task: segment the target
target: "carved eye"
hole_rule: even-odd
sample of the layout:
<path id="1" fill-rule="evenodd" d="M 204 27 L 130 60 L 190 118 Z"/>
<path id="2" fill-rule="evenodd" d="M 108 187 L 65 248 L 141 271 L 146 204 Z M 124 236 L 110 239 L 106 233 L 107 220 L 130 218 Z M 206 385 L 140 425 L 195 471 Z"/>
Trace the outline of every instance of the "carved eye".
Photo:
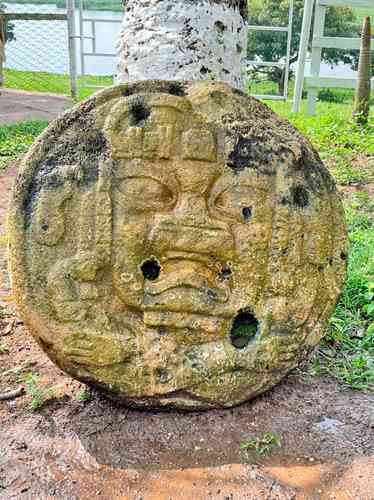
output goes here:
<path id="1" fill-rule="evenodd" d="M 154 211 L 158 210 L 169 209 L 174 202 L 175 198 L 168 186 L 153 178 L 147 177 L 128 177 L 121 180 L 117 186 L 121 203 L 127 210 L 142 211 Z"/>
<path id="2" fill-rule="evenodd" d="M 254 207 L 253 205 L 256 200 L 256 192 L 251 188 L 246 186 L 234 187 L 232 186 L 221 192 L 215 197 L 213 205 L 214 209 L 215 209 L 225 216 L 243 222 L 247 222 L 252 219 L 254 212 Z"/>

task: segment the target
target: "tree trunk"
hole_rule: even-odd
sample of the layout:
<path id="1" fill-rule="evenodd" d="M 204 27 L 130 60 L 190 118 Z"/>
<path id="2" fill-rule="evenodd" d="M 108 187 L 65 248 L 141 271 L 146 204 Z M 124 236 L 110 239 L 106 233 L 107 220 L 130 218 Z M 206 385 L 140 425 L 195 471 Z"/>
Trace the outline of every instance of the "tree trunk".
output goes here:
<path id="1" fill-rule="evenodd" d="M 284 95 L 285 87 L 286 69 L 285 67 L 280 70 L 280 74 L 278 82 L 278 91 L 279 95 L 283 96 Z"/>
<path id="2" fill-rule="evenodd" d="M 245 84 L 247 42 L 246 17 L 246 0 L 127 0 L 122 29 L 117 49 L 119 59 L 117 79 L 118 83 L 140 80 L 155 79 L 178 80 L 193 80 L 208 79 L 224 81 L 237 88 L 243 89 Z"/>
<path id="3" fill-rule="evenodd" d="M 360 59 L 359 58 L 358 79 L 354 110 L 354 117 L 358 123 L 363 125 L 367 124 L 369 115 L 371 84 L 371 28 L 370 17 L 366 17 L 364 21 L 361 38 Z"/>

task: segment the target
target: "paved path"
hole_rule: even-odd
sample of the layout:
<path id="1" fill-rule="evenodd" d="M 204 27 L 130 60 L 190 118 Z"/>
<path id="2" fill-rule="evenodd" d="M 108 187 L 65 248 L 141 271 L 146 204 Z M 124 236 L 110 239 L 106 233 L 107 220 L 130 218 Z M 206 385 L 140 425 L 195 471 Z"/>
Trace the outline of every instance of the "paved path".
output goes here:
<path id="1" fill-rule="evenodd" d="M 28 92 L 0 89 L 0 126 L 18 122 L 41 119 L 50 121 L 60 114 L 64 110 L 72 105 L 72 101 L 70 98 L 63 96 L 35 93 L 26 93 Z"/>

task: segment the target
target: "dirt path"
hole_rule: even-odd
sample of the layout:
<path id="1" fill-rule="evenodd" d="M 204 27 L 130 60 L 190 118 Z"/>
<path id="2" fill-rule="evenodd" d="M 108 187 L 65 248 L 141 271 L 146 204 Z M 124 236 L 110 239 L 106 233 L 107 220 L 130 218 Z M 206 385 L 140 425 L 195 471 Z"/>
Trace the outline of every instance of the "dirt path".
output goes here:
<path id="1" fill-rule="evenodd" d="M 64 96 L 53 95 L 1 89 L 0 96 L 0 125 L 6 125 L 19 122 L 33 120 L 52 120 L 63 111 L 72 105 L 72 100 Z"/>
<path id="2" fill-rule="evenodd" d="M 272 391 L 254 401 L 231 410 L 220 410 L 203 413 L 141 412 L 117 407 L 93 393 L 90 401 L 81 402 L 76 399 L 83 386 L 67 377 L 45 357 L 23 327 L 11 314 L 0 319 L 0 393 L 17 387 L 21 376 L 31 372 L 41 375 L 40 384 L 44 387 L 56 386 L 56 397 L 34 413 L 28 410 L 31 398 L 28 394 L 10 401 L 0 401 L 0 499 L 80 499 L 182 500 L 303 499 L 374 500 L 374 395 L 360 392 L 342 391 L 332 379 L 312 378 L 301 371 L 296 372 Z M 0 179 L 0 217 L 2 226 L 0 236 L 0 261 L 2 284 L 0 295 L 11 310 L 11 297 L 5 271 L 4 220 L 6 201 L 17 169 L 14 164 Z M 269 431 L 281 439 L 281 446 L 264 458 L 242 452 L 240 445 L 250 438 L 261 436 Z"/>

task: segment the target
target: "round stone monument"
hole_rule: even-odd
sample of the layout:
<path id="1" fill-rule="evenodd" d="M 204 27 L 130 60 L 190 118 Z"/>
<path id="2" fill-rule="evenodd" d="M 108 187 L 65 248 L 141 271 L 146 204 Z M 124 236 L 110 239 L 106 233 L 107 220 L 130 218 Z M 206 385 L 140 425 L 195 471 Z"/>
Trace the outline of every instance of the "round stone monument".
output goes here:
<path id="1" fill-rule="evenodd" d="M 14 290 L 24 322 L 47 355 L 64 371 L 130 406 L 203 409 L 237 405 L 274 386 L 318 344 L 342 288 L 346 267 L 346 239 L 343 210 L 333 181 L 314 149 L 289 123 L 279 118 L 265 105 L 224 84 L 212 82 L 145 81 L 106 89 L 56 119 L 39 138 L 24 160 L 14 190 L 9 216 L 10 264 Z"/>

